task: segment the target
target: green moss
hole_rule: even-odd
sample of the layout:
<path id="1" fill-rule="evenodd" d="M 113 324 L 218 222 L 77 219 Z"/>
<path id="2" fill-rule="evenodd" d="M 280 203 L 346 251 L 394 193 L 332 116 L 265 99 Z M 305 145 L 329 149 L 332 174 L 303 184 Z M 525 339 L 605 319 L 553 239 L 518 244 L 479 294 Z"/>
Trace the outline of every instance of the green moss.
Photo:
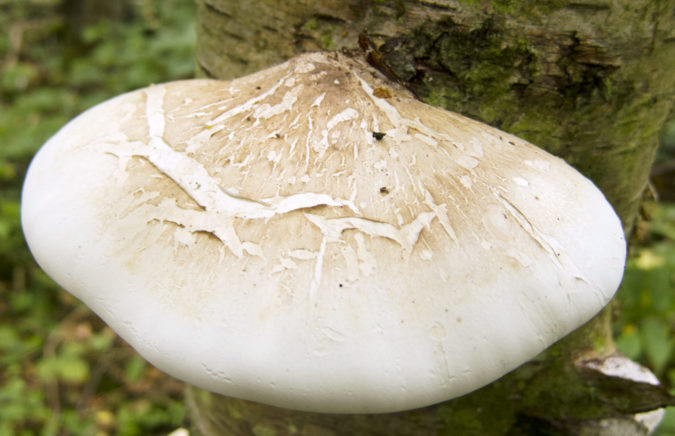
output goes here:
<path id="1" fill-rule="evenodd" d="M 552 12 L 563 5 L 562 0 L 528 3 L 493 0 L 489 5 L 498 12 L 482 22 L 459 23 L 449 19 L 413 30 L 410 34 L 392 39 L 384 45 L 387 64 L 425 101 L 485 122 L 515 134 L 563 158 L 598 185 L 608 198 L 628 228 L 632 221 L 642 185 L 634 182 L 647 174 L 653 153 L 635 151 L 640 148 L 655 150 L 658 127 L 663 123 L 663 118 L 649 114 L 667 113 L 668 98 L 654 97 L 655 93 L 643 92 L 636 98 L 636 89 L 651 89 L 651 84 L 663 82 L 663 68 L 647 68 L 648 62 L 622 65 L 606 44 L 582 40 L 575 36 L 537 35 L 515 30 L 512 13 L 517 13 L 537 24 L 545 12 Z M 660 56 L 660 64 L 673 56 Z M 629 174 L 628 178 L 617 178 L 615 174 Z M 511 11 L 509 7 L 519 7 L 519 11 Z M 463 0 L 463 4 L 474 4 L 469 0 Z"/>
<path id="2" fill-rule="evenodd" d="M 451 416 L 447 418 L 448 429 L 453 429 L 453 431 L 458 431 L 458 425 L 461 426 L 463 434 L 486 434 L 487 432 L 484 425 L 485 423 L 476 413 L 475 409 L 466 408 L 458 410 L 452 412 Z"/>
<path id="3" fill-rule="evenodd" d="M 605 77 L 602 81 L 601 95 L 605 101 L 609 101 L 612 99 L 614 87 L 614 82 L 611 77 Z"/>
<path id="4" fill-rule="evenodd" d="M 469 6 L 474 6 L 478 4 L 479 2 L 479 0 L 458 0 L 458 3 L 463 4 Z"/>
<path id="5" fill-rule="evenodd" d="M 252 432 L 254 436 L 276 436 L 277 432 L 275 428 L 264 424 L 258 423 L 258 424 L 253 425 Z"/>
<path id="6" fill-rule="evenodd" d="M 230 416 L 236 420 L 240 420 L 244 418 L 244 417 L 240 410 L 239 410 L 235 407 L 231 406 L 227 406 L 227 411 L 229 415 Z M 209 396 L 209 400 L 214 397 L 211 393 Z M 197 391 L 200 392 L 204 392 L 202 391 Z"/>
<path id="7" fill-rule="evenodd" d="M 562 154 L 562 148 L 560 135 L 564 132 L 560 122 L 562 118 L 556 113 L 540 110 L 543 108 L 536 106 L 531 106 L 525 109 L 521 106 L 517 110 L 522 111 L 517 117 L 513 123 L 501 126 L 502 128 L 539 146 L 544 147 L 549 151 L 555 154 Z"/>
<path id="8" fill-rule="evenodd" d="M 511 16 L 528 17 L 540 17 L 545 16 L 561 8 L 565 7 L 567 2 L 564 0 L 541 0 L 534 2 L 515 2 L 512 0 L 491 0 L 491 6 L 496 10 Z"/>
<path id="9" fill-rule="evenodd" d="M 566 6 L 566 0 L 541 0 L 534 2 L 515 2 L 512 0 L 491 0 L 488 6 L 497 11 L 511 16 L 540 17 L 549 14 L 556 10 Z M 478 0 L 457 0 L 461 4 L 470 7 L 474 7 L 483 4 Z"/>
<path id="10" fill-rule="evenodd" d="M 437 74 L 431 72 L 426 74 L 422 82 L 413 87 L 417 94 L 422 96 L 424 101 L 429 104 L 436 106 L 444 107 L 450 109 L 464 99 L 464 94 L 455 81 L 445 75 Z"/>
<path id="11" fill-rule="evenodd" d="M 428 56 L 433 67 L 417 85 L 416 89 L 425 101 L 458 111 L 491 124 L 498 125 L 513 123 L 513 102 L 518 86 L 528 83 L 532 74 L 531 67 L 532 54 L 526 41 L 506 42 L 503 35 L 505 31 L 499 24 L 489 20 L 470 29 L 457 27 L 452 23 L 446 23 L 441 27 L 429 30 L 427 39 L 432 40 L 435 48 Z"/>
<path id="12" fill-rule="evenodd" d="M 334 48 L 333 33 L 335 29 L 332 25 L 329 29 L 325 29 L 321 34 L 321 44 L 322 48 L 326 50 L 330 50 Z"/>
<path id="13" fill-rule="evenodd" d="M 318 22 L 315 18 L 311 18 L 305 22 L 301 28 L 302 30 L 307 31 L 313 31 L 318 29 Z"/>

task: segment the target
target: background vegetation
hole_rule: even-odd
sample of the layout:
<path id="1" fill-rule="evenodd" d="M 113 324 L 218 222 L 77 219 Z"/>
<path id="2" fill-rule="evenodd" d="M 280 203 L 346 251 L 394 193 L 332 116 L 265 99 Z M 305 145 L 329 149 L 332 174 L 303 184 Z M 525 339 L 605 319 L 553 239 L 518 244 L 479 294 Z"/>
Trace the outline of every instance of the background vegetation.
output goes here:
<path id="1" fill-rule="evenodd" d="M 85 109 L 114 95 L 153 83 L 193 76 L 194 6 L 191 0 L 144 0 L 105 2 L 46 0 L 0 0 L 0 209 L 0 436 L 29 435 L 141 435 L 166 434 L 180 426 L 183 419 L 183 384 L 162 374 L 141 359 L 85 307 L 60 289 L 36 267 L 25 245 L 20 228 L 20 190 L 25 171 L 32 156 L 44 141 L 69 120 Z M 96 10 L 87 8 L 96 3 L 119 5 L 101 16 Z"/>
<path id="2" fill-rule="evenodd" d="M 0 0 L 0 209 L 0 435 L 140 435 L 167 434 L 183 423 L 182 384 L 149 366 L 83 305 L 63 291 L 38 269 L 26 247 L 20 229 L 20 188 L 29 160 L 44 141 L 70 119 L 87 108 L 114 95 L 152 83 L 189 77 L 193 75 L 194 7 L 192 0 L 131 0 L 112 2 L 77 0 Z M 650 367 L 668 387 L 675 387 L 675 295 L 675 205 L 647 200 L 643 208 L 643 220 L 638 224 L 624 282 L 617 298 L 615 331 L 620 351 Z M 675 175 L 675 122 L 665 131 L 654 182 L 663 198 L 675 199 L 672 180 Z M 671 410 L 660 428 L 659 435 L 675 435 L 675 411 Z"/>

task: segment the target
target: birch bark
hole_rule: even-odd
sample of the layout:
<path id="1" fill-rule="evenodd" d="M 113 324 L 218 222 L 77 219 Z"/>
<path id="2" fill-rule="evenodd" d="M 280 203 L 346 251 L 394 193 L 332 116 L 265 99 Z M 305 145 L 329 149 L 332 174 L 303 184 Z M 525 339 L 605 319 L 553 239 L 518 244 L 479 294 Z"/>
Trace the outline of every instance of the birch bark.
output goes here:
<path id="1" fill-rule="evenodd" d="M 198 0 L 198 67 L 201 75 L 225 79 L 244 75 L 277 63 L 304 51 L 356 48 L 359 33 L 368 32 L 388 66 L 423 100 L 480 120 L 524 138 L 561 157 L 595 182 L 613 205 L 630 234 L 658 144 L 658 134 L 673 107 L 675 89 L 675 0 L 550 0 L 534 2 L 523 0 L 294 0 L 283 2 L 272 0 Z M 191 388 L 188 392 L 189 407 L 197 430 L 202 434 L 311 435 L 414 435 L 418 434 L 489 435 L 553 434 L 598 434 L 601 420 L 655 407 L 668 401 L 655 391 L 640 396 L 649 404 L 639 403 L 634 387 L 624 385 L 619 396 L 606 394 L 601 376 L 581 368 L 580 361 L 605 357 L 613 352 L 609 308 L 588 324 L 519 370 L 468 396 L 420 410 L 388 415 L 325 415 L 296 412 L 221 397 Z M 635 435 L 645 431 L 625 420 L 623 428 Z"/>

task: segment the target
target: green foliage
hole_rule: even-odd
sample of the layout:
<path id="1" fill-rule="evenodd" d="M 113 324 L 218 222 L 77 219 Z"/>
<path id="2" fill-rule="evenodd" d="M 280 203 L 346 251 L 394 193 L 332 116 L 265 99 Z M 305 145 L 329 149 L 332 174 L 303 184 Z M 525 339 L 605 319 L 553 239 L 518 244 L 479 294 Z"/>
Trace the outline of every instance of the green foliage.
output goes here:
<path id="1" fill-rule="evenodd" d="M 675 328 L 675 297 L 672 292 L 675 285 L 675 248 L 672 243 L 675 238 L 675 205 L 664 205 L 658 207 L 658 215 L 649 227 L 649 239 L 644 246 L 636 247 L 628 261 L 622 286 L 619 291 L 620 312 L 617 321 L 617 343 L 621 351 L 631 358 L 642 360 L 649 364 L 657 376 L 664 377 L 667 371 L 675 369 L 675 341 L 671 334 Z"/>
<path id="2" fill-rule="evenodd" d="M 660 152 L 657 156 L 657 162 L 662 161 L 671 160 L 675 159 L 675 118 L 669 120 L 666 124 L 661 135 L 661 147 Z"/>
<path id="3" fill-rule="evenodd" d="M 20 188 L 29 161 L 41 144 L 69 120 L 87 108 L 114 95 L 153 83 L 191 77 L 194 69 L 193 50 L 195 35 L 193 28 L 194 6 L 191 0 L 127 0 L 125 12 L 116 20 L 96 19 L 77 28 L 63 9 L 64 0 L 11 0 L 0 4 L 0 103 L 0 436 L 26 435 L 107 434 L 130 435 L 164 434 L 180 426 L 183 417 L 182 384 L 166 377 L 141 359 L 85 307 L 58 288 L 34 263 L 25 245 L 20 226 Z"/>
<path id="4" fill-rule="evenodd" d="M 675 310 L 675 251 L 675 204 L 648 205 L 647 208 L 653 217 L 641 238 L 640 244 L 633 248 L 627 264 L 623 283 L 618 292 L 618 314 L 615 324 L 616 343 L 621 352 L 649 367 L 659 378 L 675 394 Z M 670 408 L 657 434 L 662 435 L 675 434 L 675 411 Z"/>

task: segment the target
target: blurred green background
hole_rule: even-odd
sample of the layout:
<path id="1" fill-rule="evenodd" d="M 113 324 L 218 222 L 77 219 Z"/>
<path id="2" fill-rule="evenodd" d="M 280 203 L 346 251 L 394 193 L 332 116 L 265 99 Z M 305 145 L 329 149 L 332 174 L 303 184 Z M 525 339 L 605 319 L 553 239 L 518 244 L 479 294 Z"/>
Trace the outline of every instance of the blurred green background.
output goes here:
<path id="1" fill-rule="evenodd" d="M 31 435 L 140 435 L 166 434 L 181 426 L 184 414 L 182 383 L 163 375 L 140 358 L 84 306 L 64 292 L 38 269 L 24 243 L 20 227 L 20 189 L 28 163 L 41 144 L 69 120 L 87 108 L 114 95 L 153 83 L 191 77 L 195 71 L 193 55 L 195 7 L 192 0 L 8 0 L 0 2 L 0 403 L 0 436 Z"/>
<path id="2" fill-rule="evenodd" d="M 20 227 L 20 188 L 28 163 L 41 144 L 59 128 L 83 110 L 114 95 L 153 83 L 192 77 L 195 68 L 193 56 L 195 7 L 192 0 L 0 0 L 0 436 L 29 435 L 140 435 L 166 434 L 183 424 L 182 384 L 149 366 L 84 306 L 64 292 L 38 269 L 24 243 Z M 669 388 L 675 387 L 675 296 L 675 204 L 646 199 L 634 237 L 624 282 L 615 305 L 615 332 L 621 352 L 651 368 Z M 654 172 L 654 188 L 663 200 L 675 201 L 675 123 L 670 122 L 662 134 L 662 144 Z M 675 410 L 670 410 L 659 430 L 660 435 L 675 434 Z"/>

